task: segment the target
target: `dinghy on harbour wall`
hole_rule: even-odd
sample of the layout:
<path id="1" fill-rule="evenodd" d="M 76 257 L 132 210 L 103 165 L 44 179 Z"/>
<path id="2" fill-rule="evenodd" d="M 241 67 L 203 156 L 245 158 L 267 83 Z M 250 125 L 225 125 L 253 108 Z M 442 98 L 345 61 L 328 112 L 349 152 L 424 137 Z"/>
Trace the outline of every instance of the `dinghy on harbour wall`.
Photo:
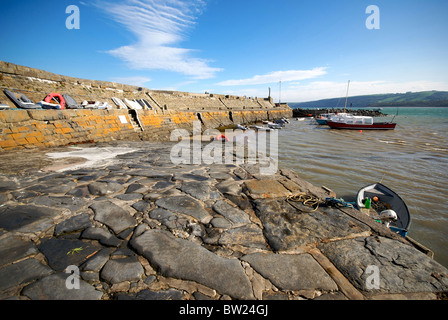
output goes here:
<path id="1" fill-rule="evenodd" d="M 47 109 L 65 109 L 66 104 L 65 100 L 61 94 L 59 93 L 49 93 L 45 98 L 43 102 L 46 102 L 42 104 L 41 104 L 43 108 Z M 53 100 L 56 103 L 52 103 Z"/>
<path id="2" fill-rule="evenodd" d="M 10 106 L 6 104 L 5 104 L 0 101 L 0 110 L 9 110 L 10 108 Z"/>
<path id="3" fill-rule="evenodd" d="M 65 100 L 66 104 L 66 108 L 69 109 L 81 109 L 83 108 L 82 105 L 78 104 L 75 99 L 68 95 L 68 94 L 64 94 L 62 95 Z"/>
<path id="4" fill-rule="evenodd" d="M 5 89 L 4 92 L 7 97 L 19 108 L 24 109 L 41 109 L 41 105 L 33 103 L 26 95 L 20 92 L 18 92 L 14 93 L 10 91 Z"/>

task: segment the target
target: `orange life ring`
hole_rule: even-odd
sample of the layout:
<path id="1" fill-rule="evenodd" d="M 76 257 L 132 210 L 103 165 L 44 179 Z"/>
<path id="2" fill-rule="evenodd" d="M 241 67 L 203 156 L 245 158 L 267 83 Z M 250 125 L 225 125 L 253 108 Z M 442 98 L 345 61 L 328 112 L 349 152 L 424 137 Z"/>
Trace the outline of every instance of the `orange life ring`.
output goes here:
<path id="1" fill-rule="evenodd" d="M 65 109 L 66 104 L 65 100 L 61 94 L 59 93 L 49 93 L 44 100 L 45 102 L 50 103 L 53 98 L 56 98 L 55 101 L 59 101 L 59 106 L 60 104 L 61 109 Z"/>

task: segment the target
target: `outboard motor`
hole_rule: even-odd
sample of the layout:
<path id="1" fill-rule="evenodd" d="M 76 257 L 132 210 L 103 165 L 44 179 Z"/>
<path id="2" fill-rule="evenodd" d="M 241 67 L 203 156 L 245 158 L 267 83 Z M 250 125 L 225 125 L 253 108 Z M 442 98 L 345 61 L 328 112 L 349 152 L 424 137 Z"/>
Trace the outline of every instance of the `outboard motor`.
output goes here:
<path id="1" fill-rule="evenodd" d="M 398 217 L 395 211 L 393 210 L 385 210 L 380 213 L 379 218 L 385 225 L 387 227 L 389 227 L 390 223 L 398 220 Z"/>

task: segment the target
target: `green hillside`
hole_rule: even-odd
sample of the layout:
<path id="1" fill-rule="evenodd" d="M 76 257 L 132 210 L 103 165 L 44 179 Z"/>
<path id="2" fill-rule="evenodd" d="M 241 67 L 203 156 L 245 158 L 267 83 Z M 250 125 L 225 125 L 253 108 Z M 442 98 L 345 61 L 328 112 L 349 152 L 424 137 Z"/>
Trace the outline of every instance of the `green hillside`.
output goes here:
<path id="1" fill-rule="evenodd" d="M 366 108 L 391 107 L 448 107 L 448 91 L 425 91 L 421 92 L 413 92 L 390 94 L 380 94 L 348 97 L 347 108 L 351 104 L 353 108 Z M 339 98 L 327 99 L 300 103 L 289 102 L 288 104 L 293 108 L 343 108 L 345 104 L 345 97 Z"/>

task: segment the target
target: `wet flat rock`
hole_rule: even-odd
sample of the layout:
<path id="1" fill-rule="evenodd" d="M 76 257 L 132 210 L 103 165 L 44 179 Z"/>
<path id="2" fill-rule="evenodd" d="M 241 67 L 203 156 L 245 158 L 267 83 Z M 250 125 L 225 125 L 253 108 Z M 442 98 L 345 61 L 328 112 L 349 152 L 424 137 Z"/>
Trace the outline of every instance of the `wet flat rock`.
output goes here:
<path id="1" fill-rule="evenodd" d="M 27 257 L 38 253 L 37 247 L 35 246 L 33 242 L 24 240 L 19 237 L 15 236 L 4 238 L 0 240 L 0 266 L 8 264 L 25 257 Z"/>
<path id="2" fill-rule="evenodd" d="M 186 230 L 189 224 L 188 217 L 181 214 L 177 214 L 165 209 L 159 208 L 153 209 L 155 210 L 150 211 L 149 216 L 153 219 L 155 219 L 170 229 Z"/>
<path id="3" fill-rule="evenodd" d="M 103 249 L 98 252 L 90 258 L 84 263 L 82 265 L 80 269 L 84 271 L 99 272 L 109 259 L 111 252 L 111 248 L 106 248 L 108 249 Z"/>
<path id="4" fill-rule="evenodd" d="M 77 231 L 81 231 L 85 229 L 90 227 L 92 224 L 89 219 L 90 215 L 85 213 L 84 214 L 80 214 L 71 218 L 68 219 L 60 223 L 55 226 L 55 233 L 54 231 L 55 236 L 59 236 L 64 234 L 73 232 Z"/>
<path id="5" fill-rule="evenodd" d="M 106 263 L 101 272 L 101 278 L 112 284 L 119 283 L 125 281 L 136 281 L 140 280 L 144 272 L 142 265 L 141 265 L 138 260 L 136 256 L 110 260 Z"/>
<path id="6" fill-rule="evenodd" d="M 122 241 L 108 231 L 106 229 L 94 227 L 90 227 L 83 231 L 81 237 L 84 239 L 98 240 L 102 245 L 110 247 L 116 247 L 120 246 L 121 242 Z"/>
<path id="7" fill-rule="evenodd" d="M 50 238 L 52 239 L 44 240 L 39 246 L 39 250 L 44 254 L 47 259 L 49 266 L 55 270 L 60 271 L 64 271 L 68 266 L 72 265 L 79 266 L 93 253 L 102 249 L 99 245 L 93 244 L 86 241 L 78 240 L 64 239 Z"/>
<path id="8" fill-rule="evenodd" d="M 259 253 L 255 253 L 244 256 L 242 260 L 246 261 L 258 272 L 273 283 L 277 287 L 282 290 L 324 290 L 326 291 L 337 290 L 337 285 L 324 270 L 314 259 L 311 255 L 307 254 L 295 255 L 269 254 Z"/>
<path id="9" fill-rule="evenodd" d="M 267 180 L 269 181 L 261 180 L 250 180 L 245 182 L 244 186 L 248 195 L 254 199 L 276 198 L 281 197 L 285 197 L 291 195 L 291 192 L 285 188 L 282 184 L 275 180 Z"/>
<path id="10" fill-rule="evenodd" d="M 90 206 L 95 212 L 95 219 L 111 228 L 117 235 L 123 231 L 130 228 L 134 227 L 137 223 L 134 217 L 133 217 L 125 210 L 111 202 L 106 200 L 95 203 Z"/>
<path id="11" fill-rule="evenodd" d="M 52 269 L 34 259 L 27 259 L 14 264 L 9 265 L 0 269 L 0 291 L 37 279 L 41 277 L 46 276 L 54 272 Z"/>
<path id="12" fill-rule="evenodd" d="M 332 243 L 321 244 L 320 249 L 343 274 L 351 281 L 354 286 L 370 295 L 381 293 L 431 292 L 446 291 L 448 288 L 448 270 L 438 263 L 411 246 L 387 238 L 373 237 L 337 241 Z M 378 267 L 380 280 L 380 289 L 371 289 L 367 288 L 367 279 L 372 272 L 366 272 L 368 266 L 374 266 Z"/>
<path id="13" fill-rule="evenodd" d="M 219 244 L 224 245 L 241 245 L 247 247 L 262 249 L 268 249 L 268 246 L 263 235 L 262 230 L 258 226 L 252 225 L 248 225 L 239 227 L 228 230 L 221 235 L 219 239 Z"/>
<path id="14" fill-rule="evenodd" d="M 209 213 L 205 210 L 202 204 L 198 201 L 188 196 L 173 196 L 171 197 L 167 197 L 157 200 L 155 204 L 160 207 L 171 211 L 180 213 L 185 214 L 191 216 L 200 221 L 201 221 L 210 217 Z"/>
<path id="15" fill-rule="evenodd" d="M 82 208 L 86 203 L 84 199 L 71 196 L 62 196 L 58 197 L 48 196 L 40 196 L 42 197 L 37 197 L 33 199 L 32 203 L 36 205 L 49 207 L 52 208 L 62 208 L 67 209 L 73 212 L 75 212 Z"/>
<path id="16" fill-rule="evenodd" d="M 187 181 L 182 183 L 181 190 L 184 192 L 190 195 L 199 200 L 207 200 L 217 192 L 211 193 L 213 192 L 211 188 L 207 183 L 198 181 Z"/>
<path id="17" fill-rule="evenodd" d="M 143 290 L 136 294 L 126 295 L 128 294 L 118 294 L 118 300 L 152 300 L 163 301 L 182 300 L 184 294 L 180 291 L 175 289 L 167 289 L 169 290 L 157 291 L 157 292 L 149 290 Z"/>
<path id="18" fill-rule="evenodd" d="M 93 286 L 82 280 L 79 281 L 79 289 L 68 289 L 66 285 L 67 278 L 71 275 L 64 273 L 58 273 L 43 278 L 36 282 L 29 285 L 23 289 L 23 294 L 33 300 L 99 300 L 103 295 L 102 291 L 97 291 Z"/>
<path id="19" fill-rule="evenodd" d="M 173 237 L 170 233 L 160 230 L 148 230 L 140 236 L 135 238 L 131 242 L 132 247 L 140 254 L 150 261 L 151 265 L 156 265 L 162 275 L 187 280 L 195 281 L 237 299 L 253 299 L 251 286 L 249 281 L 240 262 L 235 259 L 228 259 L 220 257 L 199 245 L 186 240 Z"/>
<path id="20" fill-rule="evenodd" d="M 93 195 L 106 195 L 115 193 L 122 190 L 124 188 L 120 183 L 111 181 L 109 182 L 95 182 L 89 185 L 88 188 L 89 192 Z"/>
<path id="21" fill-rule="evenodd" d="M 251 222 L 247 213 L 240 209 L 233 206 L 222 200 L 219 200 L 214 203 L 213 208 L 214 210 L 223 216 L 230 221 L 235 227 L 240 226 L 251 223 Z"/>
<path id="22" fill-rule="evenodd" d="M 26 233 L 27 232 L 31 233 L 44 231 L 53 225 L 53 218 L 61 212 L 51 208 L 45 208 L 32 205 L 19 205 L 14 207 L 8 207 L 0 208 L 0 227 L 8 231 L 14 231 Z"/>
<path id="23" fill-rule="evenodd" d="M 285 200 L 269 199 L 260 199 L 254 201 L 256 209 L 255 212 L 262 222 L 264 227 L 264 233 L 272 248 L 277 251 L 287 250 L 325 240 L 350 236 L 356 234 L 360 234 L 370 230 L 368 227 L 345 215 L 338 210 L 330 208 L 320 208 L 317 212 L 305 213 L 300 211 L 290 205 Z"/>

